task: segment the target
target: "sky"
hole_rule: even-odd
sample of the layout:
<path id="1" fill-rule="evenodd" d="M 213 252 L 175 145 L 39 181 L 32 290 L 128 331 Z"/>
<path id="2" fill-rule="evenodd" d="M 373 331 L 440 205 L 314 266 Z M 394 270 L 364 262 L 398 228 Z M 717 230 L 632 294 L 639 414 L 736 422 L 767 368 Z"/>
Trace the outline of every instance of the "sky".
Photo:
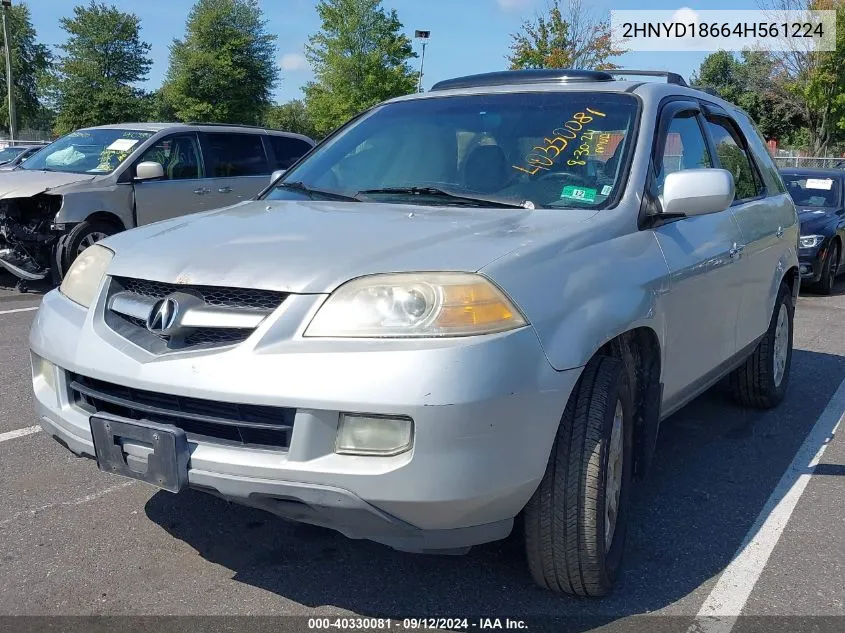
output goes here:
<path id="1" fill-rule="evenodd" d="M 383 0 L 385 8 L 395 8 L 407 34 L 412 38 L 415 29 L 430 30 L 431 35 L 426 52 L 423 85 L 425 89 L 440 79 L 504 69 L 512 33 L 518 29 L 523 20 L 534 17 L 549 0 Z M 309 36 L 321 26 L 315 8 L 316 0 L 260 0 L 271 33 L 276 34 L 281 78 L 274 95 L 279 102 L 301 97 L 301 87 L 313 77 L 303 52 Z M 142 20 L 142 37 L 152 45 L 151 55 L 154 63 L 145 88 L 154 89 L 160 85 L 167 69 L 170 42 L 184 35 L 185 20 L 194 0 L 108 0 L 123 10 L 134 12 Z M 583 6 L 598 18 L 608 17 L 611 9 L 678 9 L 684 7 L 695 9 L 757 9 L 755 0 L 715 0 L 676 2 L 661 0 L 583 0 Z M 633 52 L 620 57 L 617 62 L 623 67 L 675 71 L 688 78 L 698 68 L 706 53 L 661 53 Z M 75 0 L 27 0 L 40 41 L 52 46 L 64 42 L 66 35 L 59 25 L 59 17 L 71 15 Z"/>

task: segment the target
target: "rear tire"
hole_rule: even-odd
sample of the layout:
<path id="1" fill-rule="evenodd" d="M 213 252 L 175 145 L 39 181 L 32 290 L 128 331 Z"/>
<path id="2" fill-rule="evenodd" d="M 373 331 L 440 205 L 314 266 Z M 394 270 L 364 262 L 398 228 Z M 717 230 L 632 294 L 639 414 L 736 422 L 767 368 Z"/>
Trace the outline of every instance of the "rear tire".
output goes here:
<path id="1" fill-rule="evenodd" d="M 839 243 L 834 241 L 829 251 L 822 269 L 821 277 L 818 286 L 819 293 L 825 295 L 831 295 L 838 272 L 838 263 L 840 258 Z"/>
<path id="2" fill-rule="evenodd" d="M 742 365 L 731 373 L 729 380 L 733 395 L 737 402 L 745 406 L 763 409 L 769 409 L 776 406 L 782 401 L 788 385 L 793 345 L 793 328 L 794 308 L 791 291 L 786 284 L 781 284 L 780 289 L 768 330 L 754 351 Z"/>
<path id="3" fill-rule="evenodd" d="M 632 480 L 632 456 L 633 406 L 630 383 L 625 365 L 617 358 L 597 356 L 588 363 L 569 399 L 558 429 L 544 477 L 524 511 L 525 545 L 529 569 L 536 583 L 553 591 L 582 596 L 603 596 L 610 592 L 620 567 L 623 553 Z"/>

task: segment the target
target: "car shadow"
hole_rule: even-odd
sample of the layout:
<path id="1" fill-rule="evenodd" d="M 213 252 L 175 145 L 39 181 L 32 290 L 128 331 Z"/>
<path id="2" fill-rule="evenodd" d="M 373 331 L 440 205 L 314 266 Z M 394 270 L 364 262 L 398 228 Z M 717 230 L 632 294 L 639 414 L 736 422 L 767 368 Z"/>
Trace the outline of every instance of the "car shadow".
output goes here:
<path id="1" fill-rule="evenodd" d="M 549 630 L 587 630 L 628 616 L 653 612 L 688 597 L 692 606 L 682 612 L 695 613 L 706 592 L 702 586 L 727 566 L 806 436 L 845 376 L 845 357 L 795 349 L 788 397 L 777 410 L 765 412 L 738 407 L 729 401 L 721 387 L 715 388 L 663 422 L 652 471 L 646 481 L 639 485 L 629 527 L 625 566 L 613 595 L 602 600 L 587 600 L 555 595 L 534 586 L 527 571 L 518 537 L 474 548 L 468 555 L 456 557 L 403 554 L 366 541 L 352 541 L 330 530 L 289 523 L 261 511 L 234 505 L 193 490 L 176 496 L 160 491 L 146 503 L 146 515 L 175 537 L 191 545 L 203 558 L 232 570 L 234 579 L 266 590 L 309 607 L 333 606 L 365 616 L 401 619 L 410 617 L 463 616 L 538 619 L 556 617 Z M 843 475 L 841 467 L 826 467 L 824 475 Z"/>
<path id="2" fill-rule="evenodd" d="M 801 289 L 800 293 L 802 297 L 816 297 L 845 296 L 845 274 L 839 275 L 833 287 L 830 295 L 824 295 L 819 292 L 813 287 L 802 283 Z"/>

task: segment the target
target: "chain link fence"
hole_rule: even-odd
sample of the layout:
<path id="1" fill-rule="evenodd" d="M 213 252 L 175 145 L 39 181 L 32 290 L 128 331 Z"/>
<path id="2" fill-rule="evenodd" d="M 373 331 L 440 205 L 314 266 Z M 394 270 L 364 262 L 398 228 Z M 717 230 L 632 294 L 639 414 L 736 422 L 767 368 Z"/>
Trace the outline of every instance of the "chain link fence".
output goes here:
<path id="1" fill-rule="evenodd" d="M 774 160 L 778 168 L 782 169 L 793 168 L 808 168 L 831 169 L 845 169 L 845 158 L 841 157 L 818 157 L 804 156 L 776 155 Z"/>

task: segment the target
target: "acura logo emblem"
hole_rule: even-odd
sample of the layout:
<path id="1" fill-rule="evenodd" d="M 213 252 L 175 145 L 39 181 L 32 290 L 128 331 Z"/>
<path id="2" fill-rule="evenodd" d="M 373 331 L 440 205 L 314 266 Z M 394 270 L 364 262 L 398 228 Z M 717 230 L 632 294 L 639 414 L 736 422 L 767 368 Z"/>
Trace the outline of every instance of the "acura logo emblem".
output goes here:
<path id="1" fill-rule="evenodd" d="M 175 333 L 180 329 L 179 320 L 179 303 L 175 297 L 168 296 L 156 303 L 148 316 L 146 324 L 147 328 L 151 333 L 163 336 L 169 336 Z"/>

